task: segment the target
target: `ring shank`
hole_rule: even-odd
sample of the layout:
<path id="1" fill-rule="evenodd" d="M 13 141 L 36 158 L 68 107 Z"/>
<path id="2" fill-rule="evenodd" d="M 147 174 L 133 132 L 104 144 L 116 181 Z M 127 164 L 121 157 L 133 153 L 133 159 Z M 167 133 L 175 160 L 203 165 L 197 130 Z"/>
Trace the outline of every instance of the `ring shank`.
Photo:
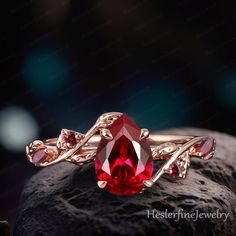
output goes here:
<path id="1" fill-rule="evenodd" d="M 191 140 L 195 136 L 183 135 L 164 135 L 154 134 L 150 134 L 148 138 L 148 140 L 150 143 L 150 145 L 157 145 L 168 142 L 172 142 L 178 144 L 182 144 Z M 100 135 L 94 135 L 88 140 L 87 145 L 90 146 L 97 146 L 101 139 Z M 49 145 L 53 146 L 56 145 L 57 141 L 57 138 L 51 138 L 53 139 L 48 139 L 44 140 L 45 145 Z"/>

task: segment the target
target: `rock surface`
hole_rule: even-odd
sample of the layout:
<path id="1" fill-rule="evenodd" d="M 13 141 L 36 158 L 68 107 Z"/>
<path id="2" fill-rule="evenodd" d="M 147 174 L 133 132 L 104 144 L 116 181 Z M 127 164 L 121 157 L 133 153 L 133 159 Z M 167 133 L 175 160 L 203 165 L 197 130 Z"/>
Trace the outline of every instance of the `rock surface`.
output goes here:
<path id="1" fill-rule="evenodd" d="M 140 194 L 132 196 L 117 196 L 101 190 L 97 186 L 93 163 L 80 167 L 67 163 L 62 163 L 43 169 L 29 180 L 23 191 L 14 232 L 14 236 L 43 236 L 106 235 L 186 235 L 236 235 L 236 138 L 225 134 L 206 130 L 185 128 L 165 131 L 164 133 L 206 135 L 214 137 L 217 143 L 216 154 L 214 158 L 208 161 L 192 159 L 187 178 L 174 180 L 167 176 L 163 176 L 155 186 Z M 147 211 L 154 209 L 161 212 L 193 212 L 197 211 L 207 213 L 213 212 L 229 213 L 228 219 L 222 218 L 208 218 L 195 220 L 188 218 L 175 219 L 171 218 L 157 218 L 147 217 Z"/>

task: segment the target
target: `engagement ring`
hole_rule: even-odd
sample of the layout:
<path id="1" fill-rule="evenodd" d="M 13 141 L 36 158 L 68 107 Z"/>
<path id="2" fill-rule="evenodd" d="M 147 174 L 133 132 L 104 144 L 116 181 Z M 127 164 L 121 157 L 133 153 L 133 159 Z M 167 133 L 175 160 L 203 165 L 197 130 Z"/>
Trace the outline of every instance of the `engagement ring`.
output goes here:
<path id="1" fill-rule="evenodd" d="M 79 165 L 83 165 L 92 161 L 95 161 L 95 170 L 99 188 L 105 189 L 114 194 L 127 195 L 139 193 L 150 187 L 164 174 L 168 174 L 175 178 L 185 178 L 192 157 L 197 157 L 206 160 L 212 158 L 215 150 L 215 140 L 210 137 L 203 136 L 165 135 L 153 133 L 149 133 L 148 129 L 139 127 L 128 115 L 116 112 L 102 114 L 86 134 L 66 129 L 62 129 L 59 137 L 45 140 L 35 140 L 26 147 L 26 152 L 28 160 L 36 166 L 40 167 L 44 167 L 52 165 L 62 161 L 70 162 Z M 160 168 L 153 173 L 154 161 L 158 161 L 163 162 Z"/>

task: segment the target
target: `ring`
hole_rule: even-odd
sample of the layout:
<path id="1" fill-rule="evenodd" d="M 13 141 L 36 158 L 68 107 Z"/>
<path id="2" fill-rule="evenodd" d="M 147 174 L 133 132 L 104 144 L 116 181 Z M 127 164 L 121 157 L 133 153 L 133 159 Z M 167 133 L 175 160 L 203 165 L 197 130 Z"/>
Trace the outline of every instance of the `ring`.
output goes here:
<path id="1" fill-rule="evenodd" d="M 191 158 L 195 157 L 207 160 L 213 157 L 215 149 L 215 141 L 212 137 L 200 136 L 178 135 L 166 135 L 151 133 L 145 128 L 140 128 L 128 115 L 117 112 L 110 112 L 101 115 L 95 123 L 86 134 L 66 129 L 62 129 L 58 138 L 42 140 L 36 140 L 26 146 L 26 153 L 28 160 L 36 166 L 41 167 L 49 166 L 63 161 L 67 161 L 79 165 L 83 165 L 92 161 L 95 161 L 95 170 L 99 188 L 105 189 L 114 194 L 123 195 L 129 195 L 139 193 L 150 187 L 164 174 L 168 174 L 174 178 L 185 178 L 189 167 Z M 154 161 L 160 161 L 161 167 L 153 174 L 154 165 Z"/>

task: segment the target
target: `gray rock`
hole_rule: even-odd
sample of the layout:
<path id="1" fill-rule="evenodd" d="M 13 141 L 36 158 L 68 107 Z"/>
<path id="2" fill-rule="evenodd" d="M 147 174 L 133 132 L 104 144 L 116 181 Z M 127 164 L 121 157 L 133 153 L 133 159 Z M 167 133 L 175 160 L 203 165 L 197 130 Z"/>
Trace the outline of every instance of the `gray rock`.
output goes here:
<path id="1" fill-rule="evenodd" d="M 14 236 L 31 236 L 36 235 L 51 236 L 98 235 L 178 235 L 236 235 L 236 138 L 229 135 L 211 131 L 198 129 L 176 129 L 167 131 L 163 133 L 206 135 L 214 137 L 217 142 L 216 157 L 208 161 L 193 159 L 186 179 L 172 179 L 168 176 L 163 176 L 155 186 L 140 194 L 132 196 L 117 196 L 101 190 L 97 186 L 93 163 L 80 167 L 67 163 L 62 163 L 43 169 L 29 180 L 23 191 L 14 232 Z M 209 218 L 201 219 L 179 218 L 158 218 L 148 217 L 148 212 L 177 212 L 196 213 L 196 209 L 200 213 L 229 213 L 228 218 Z"/>

